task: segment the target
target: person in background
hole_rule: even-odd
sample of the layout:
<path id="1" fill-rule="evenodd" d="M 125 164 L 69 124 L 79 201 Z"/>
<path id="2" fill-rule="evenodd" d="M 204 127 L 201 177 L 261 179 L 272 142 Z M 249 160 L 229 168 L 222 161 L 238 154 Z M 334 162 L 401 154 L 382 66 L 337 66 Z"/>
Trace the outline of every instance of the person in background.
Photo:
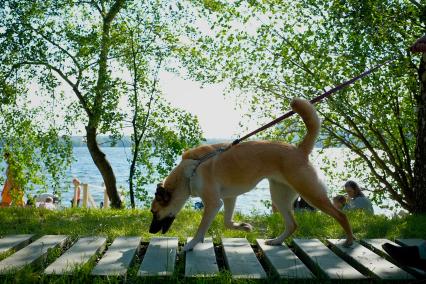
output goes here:
<path id="1" fill-rule="evenodd" d="M 341 210 L 345 209 L 344 208 L 347 204 L 347 200 L 345 196 L 343 195 L 338 195 L 334 197 L 333 197 L 332 201 L 334 206 L 338 209 Z"/>
<path id="2" fill-rule="evenodd" d="M 345 209 L 350 210 L 354 210 L 359 209 L 371 214 L 374 214 L 374 210 L 371 201 L 362 193 L 361 189 L 356 182 L 350 180 L 345 183 L 344 188 L 345 186 L 345 190 L 348 195 L 349 202 L 342 208 Z"/>
<path id="3" fill-rule="evenodd" d="M 51 210 L 55 210 L 56 208 L 56 207 L 53 203 L 53 198 L 51 197 L 47 197 L 43 203 L 42 201 L 38 207 L 41 208 L 43 208 Z"/>
<path id="4" fill-rule="evenodd" d="M 77 205 L 76 203 L 75 207 L 79 207 L 80 201 L 81 200 L 80 197 L 81 187 L 81 183 L 78 178 L 73 178 L 72 182 L 74 185 L 76 189 L 77 201 Z M 74 197 L 71 201 L 71 206 L 72 208 L 74 206 L 73 202 L 74 204 Z"/>
<path id="5" fill-rule="evenodd" d="M 382 244 L 383 249 L 394 259 L 400 263 L 407 266 L 411 266 L 426 271 L 426 241 L 424 241 L 417 246 L 401 246 L 401 247 L 393 245 L 389 243 Z"/>
<path id="6" fill-rule="evenodd" d="M 300 196 L 294 201 L 293 206 L 295 211 L 316 211 L 316 208 L 313 207 L 309 204 L 301 197 Z M 276 206 L 272 203 L 272 213 L 275 213 L 279 212 Z"/>
<path id="7" fill-rule="evenodd" d="M 194 209 L 199 210 L 203 209 L 204 207 L 204 205 L 202 201 L 196 201 L 194 204 Z"/>
<path id="8" fill-rule="evenodd" d="M 16 182 L 14 174 L 14 169 L 16 168 L 11 167 L 13 161 L 11 157 L 10 153 L 6 152 L 4 155 L 5 160 L 7 164 L 6 175 L 6 179 L 1 196 L 2 198 L 1 202 L 0 207 L 8 207 L 12 205 L 20 206 L 24 206 L 24 198 L 23 200 L 24 195 L 23 191 L 20 187 Z"/>
<path id="9" fill-rule="evenodd" d="M 294 202 L 293 206 L 295 211 L 304 211 L 302 210 L 311 211 L 316 211 L 316 208 L 313 207 L 309 204 L 301 197 L 299 196 Z"/>

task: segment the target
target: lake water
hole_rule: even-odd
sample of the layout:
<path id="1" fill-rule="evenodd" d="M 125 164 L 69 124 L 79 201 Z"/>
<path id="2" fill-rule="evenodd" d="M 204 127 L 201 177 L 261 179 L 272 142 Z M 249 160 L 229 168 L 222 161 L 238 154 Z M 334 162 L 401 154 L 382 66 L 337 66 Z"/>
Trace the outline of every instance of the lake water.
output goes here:
<path id="1" fill-rule="evenodd" d="M 64 189 L 68 187 L 70 190 L 63 190 L 61 198 L 62 202 L 62 206 L 69 207 L 73 196 L 73 188 L 71 182 L 73 177 L 77 177 L 82 183 L 88 183 L 90 192 L 96 204 L 100 204 L 103 199 L 103 195 L 102 178 L 97 168 L 96 168 L 86 147 L 74 147 L 74 155 L 75 159 L 67 173 L 69 184 L 64 185 Z M 254 212 L 263 213 L 271 212 L 262 202 L 264 200 L 270 200 L 268 181 L 264 180 L 259 183 L 255 189 L 238 197 L 236 206 L 236 210 L 247 215 Z M 131 155 L 130 148 L 110 147 L 102 148 L 113 168 L 116 176 L 118 187 L 128 188 L 129 164 L 129 159 Z M 344 161 L 348 150 L 341 148 L 335 148 L 333 149 L 326 149 L 321 155 L 316 148 L 310 158 L 312 163 L 316 166 L 319 175 L 330 188 L 340 188 L 345 181 L 336 181 L 328 180 L 320 170 L 322 163 L 322 155 L 326 155 L 335 162 L 336 171 L 344 171 Z M 393 213 L 382 209 L 375 206 L 375 212 L 388 215 Z M 149 193 L 152 197 L 156 188 L 155 183 L 149 187 Z M 191 198 L 190 202 L 194 203 L 200 198 Z M 335 195 L 332 191 L 328 191 L 330 196 Z M 130 200 L 126 200 L 126 204 L 130 204 Z"/>

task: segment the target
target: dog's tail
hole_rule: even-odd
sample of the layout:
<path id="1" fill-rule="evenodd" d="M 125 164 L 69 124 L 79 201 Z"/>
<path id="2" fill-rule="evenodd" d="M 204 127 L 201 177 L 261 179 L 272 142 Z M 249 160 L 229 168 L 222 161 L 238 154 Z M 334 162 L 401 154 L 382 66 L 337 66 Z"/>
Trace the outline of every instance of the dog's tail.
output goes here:
<path id="1" fill-rule="evenodd" d="M 314 147 L 317 136 L 318 138 L 321 123 L 316 111 L 313 105 L 309 101 L 299 98 L 295 98 L 291 103 L 291 107 L 293 111 L 299 114 L 302 118 L 307 128 L 307 132 L 301 143 L 297 147 L 302 150 L 308 156 L 312 151 Z"/>

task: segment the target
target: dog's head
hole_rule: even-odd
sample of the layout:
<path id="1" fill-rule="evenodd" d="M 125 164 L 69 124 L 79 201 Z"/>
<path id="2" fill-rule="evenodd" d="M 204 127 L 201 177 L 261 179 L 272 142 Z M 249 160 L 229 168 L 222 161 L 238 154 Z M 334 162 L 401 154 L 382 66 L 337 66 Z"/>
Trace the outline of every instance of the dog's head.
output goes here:
<path id="1" fill-rule="evenodd" d="M 149 230 L 150 233 L 156 233 L 161 230 L 163 234 L 167 232 L 172 224 L 178 212 L 181 210 L 189 196 L 189 178 L 191 175 L 195 164 L 193 160 L 183 160 L 170 174 L 163 183 L 158 184 L 156 190 L 154 199 L 151 206 L 151 213 L 153 214 L 153 218 Z"/>
<path id="2" fill-rule="evenodd" d="M 173 222 L 175 218 L 175 215 L 171 214 L 171 211 L 168 215 L 164 213 L 167 212 L 166 208 L 169 207 L 172 197 L 172 193 L 164 188 L 162 184 L 158 184 L 154 199 L 152 203 L 151 210 L 153 217 L 152 222 L 150 226 L 149 233 L 158 233 L 161 229 L 163 234 L 167 232 Z"/>

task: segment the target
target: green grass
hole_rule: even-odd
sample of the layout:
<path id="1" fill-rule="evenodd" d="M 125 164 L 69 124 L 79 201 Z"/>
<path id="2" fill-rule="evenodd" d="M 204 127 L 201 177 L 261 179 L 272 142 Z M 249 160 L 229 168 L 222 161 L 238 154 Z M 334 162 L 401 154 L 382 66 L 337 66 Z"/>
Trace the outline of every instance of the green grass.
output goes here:
<path id="1" fill-rule="evenodd" d="M 107 236 L 109 243 L 119 236 L 142 236 L 144 242 L 148 242 L 154 235 L 147 233 L 152 218 L 149 210 L 130 210 L 68 209 L 60 211 L 53 211 L 29 208 L 2 208 L 0 212 L 0 236 L 11 234 L 36 234 L 37 237 L 48 234 L 63 234 L 68 235 L 75 239 L 82 236 L 95 235 Z M 373 216 L 364 214 L 360 212 L 350 212 L 348 216 L 352 225 L 354 233 L 357 238 L 386 238 L 392 240 L 396 238 L 424 238 L 426 230 L 426 215 L 414 215 L 390 219 L 383 216 Z M 236 215 L 235 220 L 249 222 L 254 226 L 254 230 L 249 233 L 224 229 L 223 222 L 223 214 L 219 213 L 207 234 L 213 237 L 215 243 L 220 244 L 220 237 L 245 237 L 254 245 L 256 238 L 271 238 L 281 233 L 284 227 L 281 217 L 277 214 L 269 215 L 256 214 L 248 216 Z M 121 283 L 124 279 L 110 278 L 92 278 L 89 274 L 94 263 L 85 266 L 82 271 L 77 271 L 71 276 L 54 277 L 44 275 L 39 272 L 61 254 L 59 250 L 50 251 L 47 261 L 37 267 L 28 267 L 12 275 L 0 277 L 1 283 Z M 293 238 L 318 238 L 322 240 L 329 238 L 340 238 L 344 237 L 343 231 L 332 218 L 319 212 L 301 212 L 295 214 L 299 227 Z M 201 211 L 183 210 L 176 219 L 170 230 L 165 236 L 177 236 L 182 245 L 188 236 L 193 236 L 201 219 Z M 161 281 L 171 283 L 181 283 L 185 282 L 196 283 L 259 283 L 259 281 L 240 280 L 236 281 L 231 278 L 229 274 L 223 272 L 217 279 L 205 279 L 185 280 L 182 276 L 184 268 L 182 261 L 177 263 L 177 272 L 175 276 Z M 132 283 L 156 283 L 158 279 L 136 277 L 137 267 L 133 266 L 128 273 L 127 282 Z M 12 253 L 0 254 L 0 261 Z M 267 281 L 279 281 L 271 278 Z M 279 282 L 287 282 L 286 278 Z"/>

